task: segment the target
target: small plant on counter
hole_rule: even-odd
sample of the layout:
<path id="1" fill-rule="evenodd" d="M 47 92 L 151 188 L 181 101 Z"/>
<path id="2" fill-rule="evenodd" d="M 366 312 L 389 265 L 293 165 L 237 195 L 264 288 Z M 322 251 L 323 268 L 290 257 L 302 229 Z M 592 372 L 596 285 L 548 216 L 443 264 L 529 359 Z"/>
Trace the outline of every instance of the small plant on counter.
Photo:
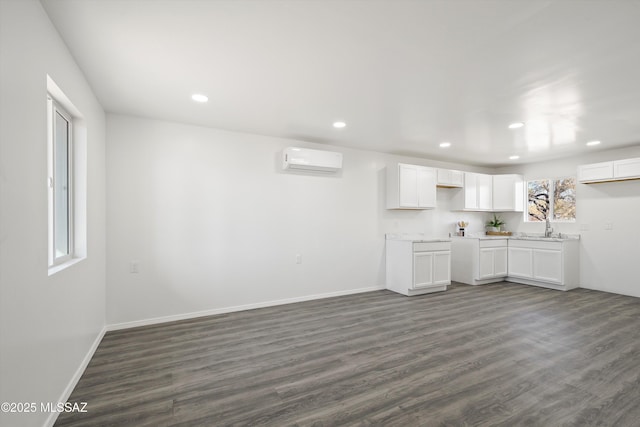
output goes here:
<path id="1" fill-rule="evenodd" d="M 500 231 L 501 226 L 506 224 L 502 219 L 495 214 L 494 213 L 493 218 L 493 219 L 487 222 L 486 227 L 492 231 Z"/>

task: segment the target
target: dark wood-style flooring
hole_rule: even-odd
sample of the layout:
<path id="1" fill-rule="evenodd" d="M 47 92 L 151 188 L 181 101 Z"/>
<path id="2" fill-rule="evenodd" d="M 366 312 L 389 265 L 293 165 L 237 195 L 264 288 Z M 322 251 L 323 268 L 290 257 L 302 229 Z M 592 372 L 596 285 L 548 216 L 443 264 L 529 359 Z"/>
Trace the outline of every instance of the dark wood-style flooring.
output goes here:
<path id="1" fill-rule="evenodd" d="M 640 299 L 581 289 L 565 292 L 508 283 L 501 283 L 474 287 L 455 283 L 447 292 L 414 297 L 379 291 L 168 323 L 107 333 L 68 402 L 88 402 L 87 413 L 62 413 L 55 426 L 224 426 L 228 425 L 309 426 L 373 425 L 396 426 L 640 426 Z"/>

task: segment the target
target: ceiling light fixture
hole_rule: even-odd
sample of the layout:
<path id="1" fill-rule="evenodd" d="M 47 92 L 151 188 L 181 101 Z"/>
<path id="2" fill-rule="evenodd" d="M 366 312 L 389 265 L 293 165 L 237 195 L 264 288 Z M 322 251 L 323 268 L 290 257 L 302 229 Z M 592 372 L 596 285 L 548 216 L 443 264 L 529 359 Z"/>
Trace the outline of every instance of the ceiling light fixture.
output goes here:
<path id="1" fill-rule="evenodd" d="M 510 129 L 516 129 L 520 128 L 524 126 L 524 123 L 522 122 L 513 122 L 515 123 L 511 123 L 508 127 Z"/>
<path id="2" fill-rule="evenodd" d="M 336 128 L 340 129 L 346 127 L 346 123 L 342 121 L 337 121 L 333 123 L 333 127 Z"/>
<path id="3" fill-rule="evenodd" d="M 508 158 L 511 160 L 516 160 L 520 158 L 521 157 L 517 155 L 513 155 Z"/>
<path id="4" fill-rule="evenodd" d="M 442 148 L 447 148 L 451 146 L 451 143 L 449 142 L 443 142 L 438 145 Z"/>
<path id="5" fill-rule="evenodd" d="M 590 141 L 585 144 L 588 146 L 595 146 L 600 144 L 601 142 L 602 141 L 595 140 L 594 141 Z"/>
<path id="6" fill-rule="evenodd" d="M 193 101 L 201 103 L 205 103 L 208 101 L 208 97 L 206 95 L 200 94 L 193 94 L 191 97 Z"/>

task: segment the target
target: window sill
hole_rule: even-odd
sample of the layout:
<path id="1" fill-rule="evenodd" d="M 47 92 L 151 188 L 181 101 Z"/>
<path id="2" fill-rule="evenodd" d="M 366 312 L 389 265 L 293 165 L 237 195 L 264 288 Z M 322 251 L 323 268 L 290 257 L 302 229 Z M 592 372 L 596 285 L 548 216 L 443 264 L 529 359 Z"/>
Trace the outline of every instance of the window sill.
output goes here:
<path id="1" fill-rule="evenodd" d="M 68 268 L 80 262 L 86 258 L 87 257 L 80 257 L 78 258 L 74 258 L 61 264 L 52 266 L 48 268 L 48 276 L 50 276 Z"/>

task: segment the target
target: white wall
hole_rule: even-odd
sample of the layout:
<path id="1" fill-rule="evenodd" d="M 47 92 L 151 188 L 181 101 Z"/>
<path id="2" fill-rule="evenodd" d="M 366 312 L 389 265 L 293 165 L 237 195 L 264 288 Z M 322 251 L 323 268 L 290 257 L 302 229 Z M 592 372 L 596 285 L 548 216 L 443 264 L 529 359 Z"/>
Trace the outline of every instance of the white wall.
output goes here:
<path id="1" fill-rule="evenodd" d="M 580 271 L 580 287 L 640 297 L 640 281 L 638 277 L 637 263 L 640 252 L 640 228 L 637 224 L 640 210 L 640 180 L 595 184 L 578 184 L 576 191 L 576 223 L 552 223 L 555 232 L 581 234 Z M 640 157 L 640 145 L 629 148 L 594 152 L 586 155 L 555 161 L 510 168 L 500 169 L 500 173 L 514 172 L 523 173 L 526 180 L 572 176 L 576 176 L 577 165 L 628 158 Z M 535 223 L 525 223 L 523 214 L 503 214 L 508 223 L 508 228 L 515 231 L 533 233 L 543 233 L 545 224 Z M 605 225 L 608 221 L 613 224 L 613 230 L 605 230 Z"/>
<path id="2" fill-rule="evenodd" d="M 384 208 L 384 168 L 387 163 L 403 159 L 427 165 L 438 163 L 349 149 L 339 149 L 344 155 L 344 169 L 338 176 L 282 172 L 279 165 L 282 148 L 294 145 L 337 150 L 323 145 L 108 114 L 107 178 L 108 264 L 107 320 L 110 325 L 226 309 L 269 302 L 374 289 L 384 286 L 384 233 L 389 232 L 426 232 L 436 236 L 447 236 L 456 220 L 464 217 L 481 230 L 484 218 L 482 214 L 457 214 L 448 212 L 448 204 L 452 190 L 438 189 L 439 209 L 431 211 L 389 211 Z M 139 274 L 130 273 L 130 261 L 139 261 Z M 302 255 L 302 264 L 295 264 L 296 253 Z"/>
<path id="3" fill-rule="evenodd" d="M 102 109 L 38 1 L 30 0 L 1 0 L 0 6 L 0 190 L 0 402 L 56 402 L 64 395 L 71 380 L 104 328 L 105 318 L 105 117 Z M 49 278 L 47 271 L 47 171 L 46 114 L 47 75 L 48 73 L 84 115 L 88 129 L 87 165 L 88 258 Z M 0 413 L 0 426 L 42 426 L 50 414 L 38 413 L 17 415 Z"/>

